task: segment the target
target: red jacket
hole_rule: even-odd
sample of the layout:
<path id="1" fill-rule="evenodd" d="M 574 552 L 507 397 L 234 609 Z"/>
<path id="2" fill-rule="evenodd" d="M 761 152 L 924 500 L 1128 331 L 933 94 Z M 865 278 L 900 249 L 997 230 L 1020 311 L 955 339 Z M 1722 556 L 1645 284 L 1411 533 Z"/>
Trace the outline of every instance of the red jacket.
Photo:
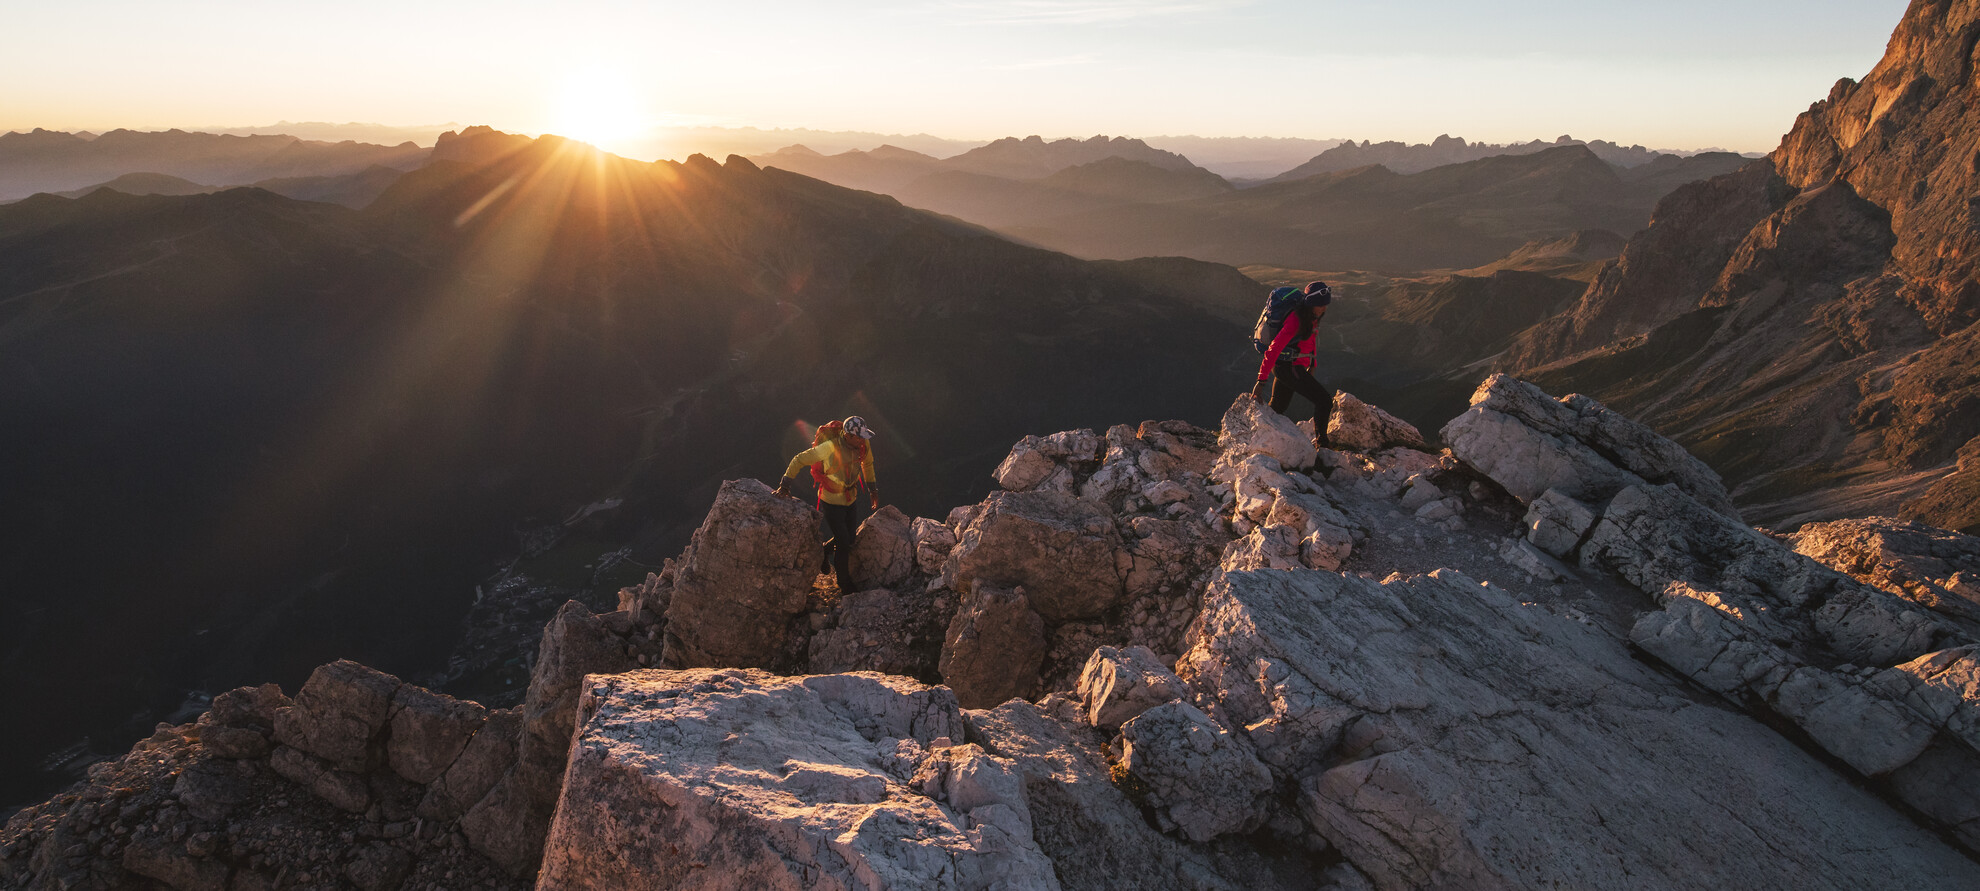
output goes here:
<path id="1" fill-rule="evenodd" d="M 1268 380 L 1271 375 L 1273 366 L 1281 358 L 1282 354 L 1297 335 L 1301 324 L 1302 311 L 1295 311 L 1288 314 L 1280 330 L 1264 353 L 1257 379 L 1262 382 Z M 1296 346 L 1291 360 L 1296 366 L 1311 369 L 1314 365 L 1315 346 L 1317 338 L 1318 320 L 1316 319 L 1312 329 Z"/>

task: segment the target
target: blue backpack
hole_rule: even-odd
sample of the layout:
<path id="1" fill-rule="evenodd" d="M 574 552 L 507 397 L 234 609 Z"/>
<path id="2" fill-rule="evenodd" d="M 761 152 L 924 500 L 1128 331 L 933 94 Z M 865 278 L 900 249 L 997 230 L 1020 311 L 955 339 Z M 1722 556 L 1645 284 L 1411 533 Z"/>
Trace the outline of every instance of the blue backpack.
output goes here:
<path id="1" fill-rule="evenodd" d="M 1252 338 L 1255 349 L 1262 354 L 1267 351 L 1271 343 L 1277 336 L 1286 320 L 1292 313 L 1306 304 L 1306 296 L 1302 289 L 1297 287 L 1280 287 L 1272 290 L 1257 320 Z"/>

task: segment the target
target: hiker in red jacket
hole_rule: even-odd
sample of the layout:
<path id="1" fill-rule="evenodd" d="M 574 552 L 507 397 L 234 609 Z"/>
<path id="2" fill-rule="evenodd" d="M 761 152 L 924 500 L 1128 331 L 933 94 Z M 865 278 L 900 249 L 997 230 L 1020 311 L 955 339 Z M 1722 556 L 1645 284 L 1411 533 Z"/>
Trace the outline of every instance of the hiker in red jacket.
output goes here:
<path id="1" fill-rule="evenodd" d="M 1331 289 L 1323 282 L 1314 281 L 1306 285 L 1296 309 L 1286 314 L 1269 343 L 1262 345 L 1263 354 L 1252 396 L 1262 402 L 1266 397 L 1267 380 L 1271 381 L 1270 408 L 1284 415 L 1295 393 L 1309 399 L 1315 406 L 1314 439 L 1316 447 L 1327 448 L 1326 429 L 1331 412 L 1332 392 L 1313 376 L 1317 326 L 1331 300 Z"/>

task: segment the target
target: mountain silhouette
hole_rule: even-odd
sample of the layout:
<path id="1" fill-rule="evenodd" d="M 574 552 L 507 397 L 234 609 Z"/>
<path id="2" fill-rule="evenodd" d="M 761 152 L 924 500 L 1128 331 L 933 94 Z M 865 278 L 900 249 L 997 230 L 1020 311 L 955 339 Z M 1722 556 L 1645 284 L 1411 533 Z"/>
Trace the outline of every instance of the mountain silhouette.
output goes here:
<path id="1" fill-rule="evenodd" d="M 343 655 L 434 677 L 481 578 L 519 550 L 519 537 L 603 502 L 624 506 L 584 521 L 584 535 L 629 542 L 649 561 L 680 547 L 723 477 L 773 478 L 805 439 L 797 425 L 859 412 L 876 424 L 887 500 L 921 513 L 980 496 L 992 482 L 982 473 L 1021 433 L 1191 412 L 1211 421 L 1241 382 L 1257 286 L 1232 270 L 1184 260 L 1095 264 L 1031 248 L 870 195 L 743 161 L 634 164 L 555 137 L 532 140 L 473 127 L 440 141 L 432 164 L 402 176 L 362 212 L 248 188 L 175 198 L 99 191 L 73 200 L 42 194 L 0 209 L 0 548 L 9 571 L 0 680 L 13 690 L 4 799 L 22 798 L 40 757 L 81 737 L 111 738 L 168 713 L 189 691 L 269 679 L 295 683 L 316 663 Z"/>

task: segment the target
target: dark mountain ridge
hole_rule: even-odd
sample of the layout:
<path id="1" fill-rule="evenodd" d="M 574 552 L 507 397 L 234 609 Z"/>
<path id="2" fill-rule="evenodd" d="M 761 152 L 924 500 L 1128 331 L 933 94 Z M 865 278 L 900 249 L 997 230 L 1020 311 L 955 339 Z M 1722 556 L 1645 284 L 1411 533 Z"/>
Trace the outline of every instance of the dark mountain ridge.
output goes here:
<path id="1" fill-rule="evenodd" d="M 1215 413 L 1228 398 L 1245 350 L 1233 307 L 1256 300 L 1255 286 L 1233 271 L 1172 259 L 1157 273 L 1129 264 L 1096 265 L 1036 250 L 892 202 L 742 161 L 633 164 L 552 137 L 534 141 L 476 128 L 442 139 L 431 165 L 403 176 L 362 212 L 244 189 L 178 198 L 99 191 L 75 201 L 42 195 L 0 209 L 0 560 L 10 567 L 0 666 L 23 731 L 6 740 L 7 800 L 38 787 L 38 759 L 86 734 L 109 740 L 165 715 L 190 691 L 270 678 L 292 683 L 323 659 L 349 655 L 433 680 L 480 580 L 537 530 L 597 539 L 594 556 L 629 540 L 646 560 L 679 546 L 722 477 L 773 477 L 805 439 L 800 424 L 858 412 L 876 422 L 887 499 L 922 512 L 982 494 L 981 466 L 1024 430 L 1088 426 L 1122 414 Z M 575 530 L 560 523 L 587 505 L 616 503 Z M 1191 294 L 1164 283 L 1179 263 Z"/>

